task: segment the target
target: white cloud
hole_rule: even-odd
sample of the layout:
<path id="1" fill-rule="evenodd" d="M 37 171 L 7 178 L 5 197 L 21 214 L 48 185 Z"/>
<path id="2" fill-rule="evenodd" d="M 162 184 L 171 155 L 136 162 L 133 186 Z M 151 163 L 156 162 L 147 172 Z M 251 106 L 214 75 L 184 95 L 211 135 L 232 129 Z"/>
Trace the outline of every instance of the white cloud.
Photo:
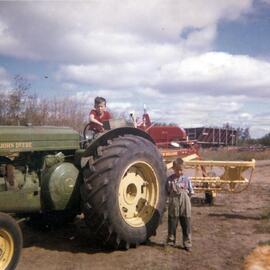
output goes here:
<path id="1" fill-rule="evenodd" d="M 111 58 L 121 61 L 123 56 L 129 58 L 129 51 L 134 58 L 134 49 L 144 51 L 144 44 L 181 43 L 180 33 L 184 28 L 192 26 L 201 29 L 195 34 L 191 34 L 186 43 L 193 43 L 208 44 L 215 36 L 215 27 L 219 19 L 234 19 L 242 13 L 248 10 L 251 6 L 251 0 L 236 1 L 230 0 L 217 2 L 212 0 L 186 1 L 166 1 L 159 0 L 143 2 L 137 1 L 122 1 L 113 0 L 109 1 L 73 2 L 0 2 L 0 33 L 1 39 L 0 53 L 25 58 L 53 60 L 68 62 L 85 61 L 106 61 Z"/>
<path id="2" fill-rule="evenodd" d="M 253 115 L 249 113 L 245 112 L 244 112 L 240 114 L 239 118 L 243 120 L 241 121 L 249 121 L 253 119 Z"/>
<path id="3" fill-rule="evenodd" d="M 251 126 L 249 130 L 250 132 L 251 137 L 254 138 L 260 138 L 264 136 L 269 133 L 270 133 L 270 128 L 268 127 L 255 126 Z"/>
<path id="4" fill-rule="evenodd" d="M 131 111 L 135 111 L 137 116 L 141 116 L 143 112 L 143 104 L 147 104 L 147 109 L 151 117 L 154 122 L 172 122 L 177 124 L 182 127 L 211 126 L 219 127 L 226 123 L 228 123 L 234 127 L 251 127 L 251 136 L 257 137 L 265 131 L 269 130 L 269 115 L 261 114 L 261 115 L 250 112 L 248 112 L 245 105 L 249 103 L 253 98 L 248 98 L 243 95 L 237 96 L 231 96 L 227 95 L 219 96 L 186 94 L 170 95 L 164 94 L 164 97 L 159 98 L 156 96 L 151 96 L 156 94 L 154 89 L 150 90 L 151 95 L 143 95 L 144 88 L 131 94 L 124 91 L 111 91 L 103 90 L 77 93 L 76 98 L 80 101 L 87 101 L 87 108 L 92 108 L 94 97 L 99 95 L 107 97 L 107 105 L 109 109 L 119 115 L 125 112 L 126 114 Z M 260 99 L 253 104 L 260 104 Z"/>
<path id="5" fill-rule="evenodd" d="M 61 1 L 47 2 L 0 2 L 0 56 L 4 56 L 37 61 L 54 66 L 55 77 L 51 76 L 52 80 L 56 79 L 62 90 L 84 103 L 87 108 L 92 107 L 94 97 L 99 95 L 108 98 L 108 107 L 115 111 L 128 110 L 142 111 L 143 103 L 147 104 L 153 118 L 158 121 L 173 122 L 186 127 L 205 124 L 218 125 L 228 122 L 236 125 L 242 122 L 265 129 L 268 118 L 256 115 L 245 107 L 247 100 L 262 98 L 270 100 L 270 63 L 247 56 L 235 55 L 213 51 L 213 42 L 217 36 L 218 23 L 222 20 L 237 20 L 252 9 L 253 0 L 236 0 L 218 1 L 214 0 L 180 1 L 169 0 L 137 1 L 130 0 L 124 1 L 113 0 L 103 1 L 95 1 L 65 2 Z M 5 77 L 6 70 L 0 68 L 0 86 L 9 81 Z"/>
<path id="6" fill-rule="evenodd" d="M 75 84 L 71 83 L 62 83 L 61 86 L 64 90 L 71 91 L 77 90 L 78 88 L 79 87 Z"/>
<path id="7" fill-rule="evenodd" d="M 265 97 L 270 98 L 270 79 L 269 75 L 270 71 L 270 63 L 262 60 L 257 60 L 247 56 L 233 55 L 217 52 L 211 52 L 189 57 L 186 57 L 181 60 L 168 59 L 168 63 L 163 65 L 157 61 L 141 62 L 133 62 L 117 64 L 70 65 L 60 67 L 57 76 L 58 80 L 78 82 L 112 89 L 129 88 L 156 89 L 160 92 L 165 90 L 167 95 L 187 92 L 204 93 L 216 95 L 222 95 L 225 93 L 233 95 L 239 95 L 243 94 L 248 96 Z"/>
<path id="8" fill-rule="evenodd" d="M 184 42 L 184 46 L 187 48 L 198 51 L 210 50 L 208 49 L 211 48 L 211 45 L 216 36 L 216 25 L 213 24 L 213 25 L 208 26 L 203 28 L 199 30 L 192 31 Z"/>

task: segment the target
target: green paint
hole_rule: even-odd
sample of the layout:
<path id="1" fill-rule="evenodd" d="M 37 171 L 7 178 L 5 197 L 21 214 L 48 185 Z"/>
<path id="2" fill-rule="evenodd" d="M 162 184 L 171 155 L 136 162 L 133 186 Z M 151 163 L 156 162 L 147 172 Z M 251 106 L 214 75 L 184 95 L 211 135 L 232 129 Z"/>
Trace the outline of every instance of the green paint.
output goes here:
<path id="1" fill-rule="evenodd" d="M 56 151 L 64 150 L 79 149 L 79 133 L 70 128 L 60 127 L 38 127 L 12 126 L 0 126 L 0 155 L 2 155 L 19 152 L 37 151 L 41 151 L 58 150 Z"/>

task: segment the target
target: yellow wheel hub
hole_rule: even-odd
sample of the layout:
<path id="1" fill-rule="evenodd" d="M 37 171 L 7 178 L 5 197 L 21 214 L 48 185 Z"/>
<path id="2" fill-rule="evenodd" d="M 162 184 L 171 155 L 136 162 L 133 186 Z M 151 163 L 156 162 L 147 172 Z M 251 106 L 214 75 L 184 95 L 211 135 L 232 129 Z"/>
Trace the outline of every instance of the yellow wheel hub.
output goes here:
<path id="1" fill-rule="evenodd" d="M 139 161 L 129 165 L 122 177 L 119 187 L 118 199 L 120 212 L 126 223 L 133 227 L 140 227 L 145 225 L 152 217 L 155 211 L 157 204 L 159 200 L 159 186 L 157 177 L 153 169 L 150 165 L 143 161 Z"/>
<path id="2" fill-rule="evenodd" d="M 10 234 L 4 229 L 0 228 L 0 268 L 1 270 L 4 269 L 8 266 L 12 259 L 12 257 L 14 253 L 14 243 L 12 238 Z"/>

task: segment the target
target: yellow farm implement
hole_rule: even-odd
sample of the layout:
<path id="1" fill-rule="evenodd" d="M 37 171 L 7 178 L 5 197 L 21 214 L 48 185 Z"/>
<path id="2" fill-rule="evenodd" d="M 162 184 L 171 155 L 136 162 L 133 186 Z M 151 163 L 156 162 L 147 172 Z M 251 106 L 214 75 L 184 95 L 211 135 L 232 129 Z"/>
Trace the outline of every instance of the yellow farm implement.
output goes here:
<path id="1" fill-rule="evenodd" d="M 206 196 L 206 200 L 211 203 L 218 192 L 225 193 L 236 193 L 241 192 L 247 188 L 250 183 L 255 166 L 255 160 L 249 161 L 220 161 L 204 160 L 200 160 L 198 154 L 193 154 L 182 158 L 184 161 L 184 173 L 189 176 L 192 181 L 195 193 L 204 192 Z M 166 163 L 168 169 L 172 167 L 172 156 L 168 159 L 166 155 L 163 155 L 164 160 Z M 177 159 L 177 156 L 173 157 Z"/>

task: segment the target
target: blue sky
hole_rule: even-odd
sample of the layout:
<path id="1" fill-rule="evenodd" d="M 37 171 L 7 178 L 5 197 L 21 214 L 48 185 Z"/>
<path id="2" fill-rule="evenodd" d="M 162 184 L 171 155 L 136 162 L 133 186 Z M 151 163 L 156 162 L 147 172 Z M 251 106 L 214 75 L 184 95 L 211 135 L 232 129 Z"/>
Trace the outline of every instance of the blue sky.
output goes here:
<path id="1" fill-rule="evenodd" d="M 43 1 L 21 2 L 0 1 L 0 91 L 6 91 L 12 88 L 14 74 L 19 74 L 28 79 L 31 84 L 31 91 L 41 97 L 69 97 L 83 103 L 86 109 L 91 108 L 95 96 L 99 95 L 107 98 L 109 108 L 118 113 L 134 111 L 140 116 L 145 103 L 153 120 L 165 122 L 174 122 L 183 127 L 192 127 L 204 125 L 221 126 L 227 122 L 236 127 L 249 127 L 252 137 L 259 137 L 270 132 L 270 34 L 270 0 L 229 0 L 217 1 L 213 0 L 151 1 L 118 1 L 114 0 L 94 1 L 83 2 Z"/>
<path id="2" fill-rule="evenodd" d="M 219 33 L 215 43 L 217 50 L 224 51 L 234 54 L 244 54 L 255 57 L 270 58 L 270 37 L 269 32 L 270 16 L 269 18 L 270 10 L 268 2 L 258 1 L 254 1 L 252 12 L 251 12 L 235 21 L 223 21 L 219 23 L 218 30 Z"/>

